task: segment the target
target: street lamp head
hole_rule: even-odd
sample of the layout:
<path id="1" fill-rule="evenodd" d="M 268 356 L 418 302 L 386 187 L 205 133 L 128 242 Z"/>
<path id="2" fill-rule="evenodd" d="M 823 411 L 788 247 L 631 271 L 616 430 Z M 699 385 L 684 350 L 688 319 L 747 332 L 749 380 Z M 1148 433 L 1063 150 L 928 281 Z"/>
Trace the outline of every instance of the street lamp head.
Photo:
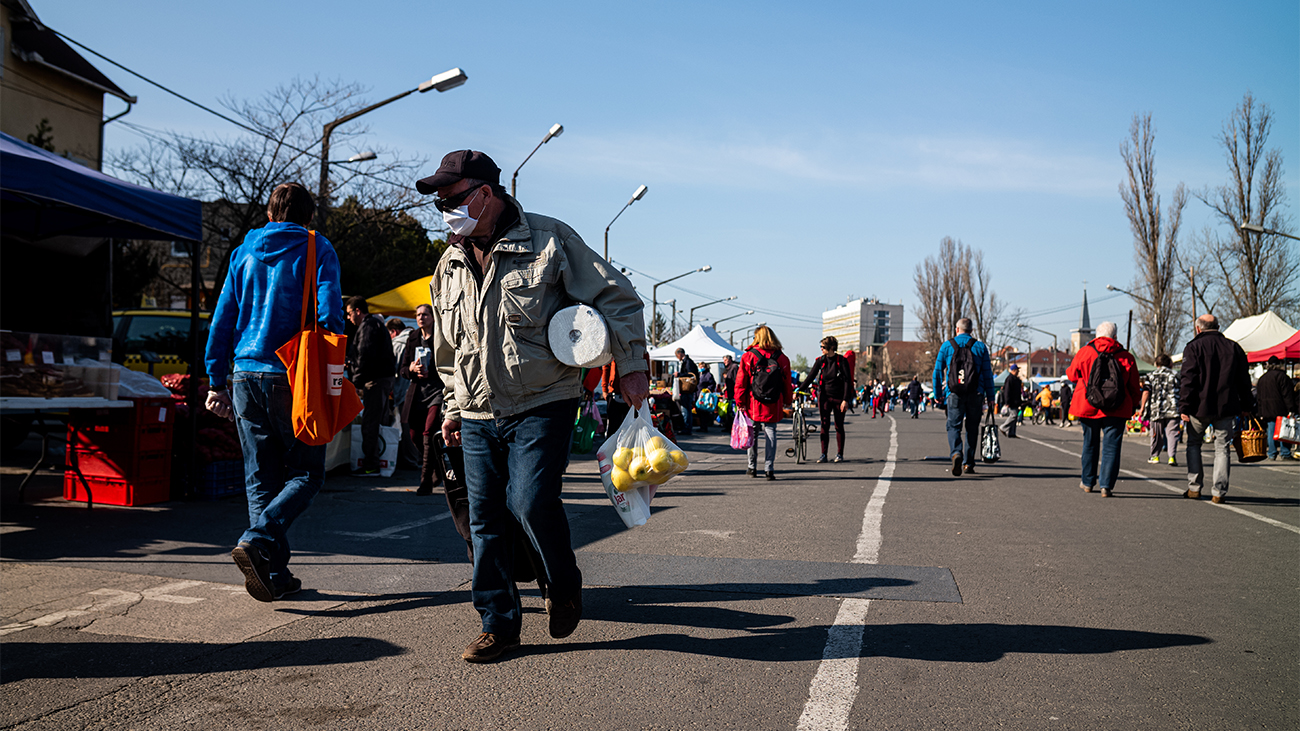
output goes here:
<path id="1" fill-rule="evenodd" d="M 561 135 L 564 129 L 562 125 L 558 123 L 552 126 L 544 138 L 542 144 L 549 142 L 552 139 Z"/>
<path id="2" fill-rule="evenodd" d="M 436 90 L 440 92 L 444 92 L 457 87 L 463 84 L 467 81 L 467 75 L 458 67 L 436 75 L 419 85 L 418 91 L 422 93 L 432 90 Z"/>
<path id="3" fill-rule="evenodd" d="M 1111 291 L 1116 291 L 1117 288 L 1112 285 L 1108 284 L 1106 286 L 1106 290 Z"/>
<path id="4" fill-rule="evenodd" d="M 1266 233 L 1266 229 L 1260 225 L 1244 222 L 1240 226 L 1240 230 L 1261 234 Z"/>
<path id="5" fill-rule="evenodd" d="M 377 157 L 376 153 L 372 151 L 364 151 L 366 152 L 359 153 L 348 158 L 348 162 L 356 162 L 372 160 L 376 159 Z"/>
<path id="6" fill-rule="evenodd" d="M 711 271 L 711 266 L 709 265 L 705 265 L 697 270 L 697 271 L 704 272 Z"/>
<path id="7" fill-rule="evenodd" d="M 748 310 L 743 314 L 747 315 L 751 315 L 754 314 L 754 311 L 752 310 Z"/>
<path id="8" fill-rule="evenodd" d="M 636 201 L 642 199 L 648 189 L 646 185 L 641 185 L 634 193 L 627 205 L 630 205 Z"/>
<path id="9" fill-rule="evenodd" d="M 737 296 L 731 296 L 727 298 L 723 301 L 731 301 L 737 299 Z"/>

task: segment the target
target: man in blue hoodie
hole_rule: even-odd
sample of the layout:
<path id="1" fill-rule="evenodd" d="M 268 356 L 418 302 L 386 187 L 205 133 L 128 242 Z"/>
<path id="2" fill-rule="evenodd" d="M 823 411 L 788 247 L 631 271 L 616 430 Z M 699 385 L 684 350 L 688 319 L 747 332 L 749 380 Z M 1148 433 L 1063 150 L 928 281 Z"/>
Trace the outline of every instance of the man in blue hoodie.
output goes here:
<path id="1" fill-rule="evenodd" d="M 994 385 L 990 357 L 986 345 L 971 335 L 973 325 L 969 317 L 957 320 L 955 337 L 945 342 L 939 350 L 933 374 L 934 397 L 947 414 L 947 426 L 953 477 L 959 476 L 964 473 L 974 473 L 974 458 L 982 406 L 986 403 L 993 409 Z M 962 432 L 964 427 L 966 443 L 963 451 Z"/>
<path id="2" fill-rule="evenodd" d="M 299 183 L 283 183 L 272 192 L 267 207 L 268 224 L 247 234 L 242 245 L 233 250 L 227 277 L 211 321 L 205 361 L 211 384 L 206 407 L 220 417 L 235 419 L 244 456 L 250 525 L 231 555 L 244 575 L 247 592 L 254 598 L 267 603 L 300 590 L 303 583 L 288 570 L 290 551 L 286 532 L 323 485 L 326 446 L 310 446 L 296 439 L 292 423 L 292 399 L 285 367 L 275 352 L 300 331 L 309 230 L 316 205 L 310 192 Z M 339 261 L 330 242 L 317 233 L 314 265 L 317 278 L 317 318 L 323 327 L 335 333 L 344 332 Z M 235 370 L 227 383 L 232 356 Z"/>

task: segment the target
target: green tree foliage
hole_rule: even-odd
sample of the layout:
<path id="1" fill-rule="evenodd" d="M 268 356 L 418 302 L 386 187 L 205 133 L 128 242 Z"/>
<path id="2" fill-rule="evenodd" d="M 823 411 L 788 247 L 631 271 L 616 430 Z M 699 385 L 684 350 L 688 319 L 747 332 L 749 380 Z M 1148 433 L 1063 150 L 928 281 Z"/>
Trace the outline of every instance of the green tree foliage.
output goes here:
<path id="1" fill-rule="evenodd" d="M 431 239 L 423 225 L 408 213 L 363 207 L 355 197 L 349 197 L 331 211 L 324 234 L 334 245 L 339 256 L 344 294 L 371 297 L 432 273 L 446 246 L 443 239 Z"/>
<path id="2" fill-rule="evenodd" d="M 28 143 L 51 152 L 55 152 L 54 140 L 48 118 L 42 118 L 38 124 L 35 133 L 27 135 L 26 139 Z"/>
<path id="3" fill-rule="evenodd" d="M 792 360 L 791 365 L 793 371 L 800 372 L 806 372 L 809 370 L 810 366 L 805 356 L 801 354 L 797 354 Z"/>

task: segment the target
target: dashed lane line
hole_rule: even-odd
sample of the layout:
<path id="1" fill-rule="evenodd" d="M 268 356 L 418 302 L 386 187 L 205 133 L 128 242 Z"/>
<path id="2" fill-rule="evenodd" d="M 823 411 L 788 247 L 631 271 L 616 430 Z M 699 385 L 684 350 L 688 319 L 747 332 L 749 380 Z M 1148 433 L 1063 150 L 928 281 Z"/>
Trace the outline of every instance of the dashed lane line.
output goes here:
<path id="1" fill-rule="evenodd" d="M 144 600 L 150 600 L 176 604 L 192 604 L 204 601 L 201 597 L 178 596 L 170 593 L 208 584 L 200 581 L 180 581 L 136 592 L 105 588 L 86 592 L 92 599 L 75 607 L 54 612 L 22 622 L 0 626 L 0 637 L 36 627 L 50 626 L 68 619 L 86 615 L 95 612 L 101 612 L 122 605 L 132 604 Z"/>
<path id="2" fill-rule="evenodd" d="M 857 678 L 869 599 L 844 599 L 829 630 L 822 660 L 810 684 L 809 696 L 797 725 L 798 731 L 841 731 L 847 728 L 849 715 L 858 691 Z M 884 501 L 888 493 L 895 467 L 898 447 L 897 421 L 891 415 L 890 444 L 885 465 L 877 480 L 864 512 L 862 530 L 858 538 L 853 563 L 877 563 L 882 540 L 881 527 Z"/>
<path id="3" fill-rule="evenodd" d="M 366 533 L 362 532 L 334 531 L 333 534 L 368 540 L 380 538 L 399 540 L 407 539 L 411 536 L 401 534 L 402 532 L 450 518 L 452 513 L 448 512 L 428 518 L 383 529 L 378 531 Z"/>
<path id="4" fill-rule="evenodd" d="M 1300 534 L 1300 527 L 1291 525 L 1230 504 L 1201 501 L 1214 507 L 1222 508 L 1279 528 Z M 1180 495 L 1187 489 L 1173 486 L 1159 480 L 1131 470 L 1121 468 L 1120 472 L 1129 476 L 1146 481 Z M 1079 457 L 1077 453 L 1052 444 L 1028 437 L 1021 437 L 1028 441 L 1072 456 Z"/>

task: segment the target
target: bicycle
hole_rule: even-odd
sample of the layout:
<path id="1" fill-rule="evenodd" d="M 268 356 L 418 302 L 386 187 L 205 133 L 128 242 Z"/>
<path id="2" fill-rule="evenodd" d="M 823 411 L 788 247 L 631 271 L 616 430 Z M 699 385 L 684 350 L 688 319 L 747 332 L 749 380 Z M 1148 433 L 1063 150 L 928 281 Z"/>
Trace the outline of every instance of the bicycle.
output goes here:
<path id="1" fill-rule="evenodd" d="M 807 392 L 796 392 L 792 410 L 793 423 L 792 428 L 794 446 L 786 450 L 786 456 L 795 458 L 797 464 L 802 464 L 806 458 L 806 444 L 808 435 L 818 428 L 809 423 L 805 410 L 810 400 Z"/>

